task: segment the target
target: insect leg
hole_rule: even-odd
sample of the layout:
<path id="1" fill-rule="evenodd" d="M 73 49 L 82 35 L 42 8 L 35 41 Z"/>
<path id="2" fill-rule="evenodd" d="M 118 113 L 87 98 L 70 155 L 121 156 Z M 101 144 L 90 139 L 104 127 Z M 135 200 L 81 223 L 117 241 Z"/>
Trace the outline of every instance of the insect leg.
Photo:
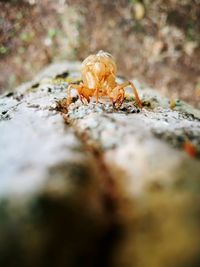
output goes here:
<path id="1" fill-rule="evenodd" d="M 96 97 L 96 103 L 98 103 L 99 99 L 99 89 L 97 89 L 99 88 L 95 89 L 94 94 Z"/>
<path id="2" fill-rule="evenodd" d="M 128 86 L 130 86 L 132 89 L 135 96 L 136 102 L 139 107 L 142 108 L 142 103 L 140 99 L 136 88 L 133 83 L 134 82 L 129 81 L 122 83 L 120 86 L 120 88 L 124 88 Z"/>
<path id="3" fill-rule="evenodd" d="M 69 84 L 67 88 L 67 97 L 68 95 L 67 100 L 69 106 L 72 102 L 71 91 L 72 89 L 76 89 L 78 93 L 79 91 L 79 90 L 81 86 L 82 85 L 73 84 Z"/>

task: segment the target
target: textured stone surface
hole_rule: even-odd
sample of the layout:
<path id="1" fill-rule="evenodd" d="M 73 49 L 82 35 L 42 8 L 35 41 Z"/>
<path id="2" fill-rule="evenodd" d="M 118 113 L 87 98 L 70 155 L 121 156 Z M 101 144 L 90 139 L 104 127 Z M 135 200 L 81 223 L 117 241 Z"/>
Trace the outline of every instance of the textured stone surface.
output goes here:
<path id="1" fill-rule="evenodd" d="M 0 98 L 0 130 L 1 134 L 0 145 L 0 266 L 81 266 L 94 266 L 102 260 L 99 245 L 110 228 L 111 220 L 105 202 L 105 186 L 95 158 L 90 154 L 71 128 L 66 125 L 62 117 L 55 109 L 57 100 L 62 99 L 65 95 L 65 85 L 59 87 L 46 82 L 31 89 L 30 84 L 20 87 L 15 93 Z"/>
<path id="2" fill-rule="evenodd" d="M 184 114 L 178 111 L 160 107 L 150 110 L 145 108 L 138 113 L 138 109 L 133 107 L 129 114 L 130 102 L 124 104 L 121 110 L 115 111 L 109 103 L 96 105 L 95 103 L 83 106 L 78 103 L 70 106 L 67 119 L 71 122 L 79 133 L 84 135 L 85 140 L 91 145 L 93 145 L 104 152 L 105 162 L 110 164 L 110 169 L 114 165 L 120 169 L 130 177 L 128 184 L 129 190 L 131 185 L 136 194 L 142 193 L 144 188 L 150 183 L 154 181 L 160 183 L 174 183 L 175 177 L 180 174 L 175 171 L 179 164 L 186 162 L 192 166 L 195 166 L 193 175 L 199 174 L 199 161 L 187 155 L 183 149 L 179 150 L 172 147 L 177 146 L 178 141 L 183 144 L 184 138 L 189 137 L 195 142 L 197 151 L 199 151 L 200 143 L 199 137 L 200 135 L 200 120 L 197 118 L 191 118 L 191 114 Z M 167 143 L 162 141 L 169 133 L 175 136 Z M 163 136 L 158 136 L 163 132 Z"/>
<path id="3" fill-rule="evenodd" d="M 180 101 L 173 103 L 149 88 L 143 88 L 135 81 L 144 105 L 141 111 L 134 104 L 134 100 L 131 94 L 127 94 L 126 100 L 119 110 L 115 110 L 107 99 L 101 99 L 99 105 L 93 100 L 87 105 L 82 104 L 74 91 L 74 102 L 68 108 L 65 101 L 67 84 L 80 79 L 78 63 L 64 63 L 51 66 L 41 73 L 31 82 L 21 86 L 14 91 L 3 95 L 0 99 L 0 217 L 0 266 L 89 266 L 158 267 L 187 266 L 200 267 L 200 232 L 199 228 L 200 218 L 200 166 L 199 162 L 200 148 L 200 112 Z M 192 158 L 183 147 L 187 141 L 195 148 L 195 154 Z"/>
<path id="4" fill-rule="evenodd" d="M 200 128 L 199 111 L 195 110 L 184 103 L 178 102 L 177 108 L 171 109 L 168 100 L 158 95 L 153 91 L 145 89 L 139 94 L 143 95 L 143 101 L 146 106 L 140 111 L 128 100 L 119 110 L 115 111 L 107 100 L 102 104 L 91 103 L 85 107 L 77 102 L 71 105 L 65 118 L 67 122 L 74 126 L 79 134 L 88 145 L 102 151 L 103 159 L 110 174 L 121 189 L 120 193 L 121 199 L 118 209 L 123 226 L 123 236 L 117 247 L 113 256 L 114 266 L 162 267 L 179 266 L 198 266 L 200 262 L 200 233 L 199 229 L 200 215 L 200 166 L 199 162 L 200 136 Z M 184 149 L 184 143 L 189 140 L 196 147 L 196 158 L 191 157 Z"/>

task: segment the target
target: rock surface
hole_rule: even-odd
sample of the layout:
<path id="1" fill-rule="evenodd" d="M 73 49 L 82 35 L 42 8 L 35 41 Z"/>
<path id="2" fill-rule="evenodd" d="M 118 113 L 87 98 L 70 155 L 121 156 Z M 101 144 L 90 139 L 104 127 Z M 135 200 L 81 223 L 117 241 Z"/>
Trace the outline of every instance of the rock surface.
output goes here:
<path id="1" fill-rule="evenodd" d="M 0 99 L 0 218 L 0 266 L 103 266 L 144 267 L 199 266 L 200 262 L 200 166 L 199 162 L 200 152 L 200 111 L 180 101 L 172 103 L 152 89 L 142 87 L 136 82 L 144 107 L 141 111 L 134 104 L 134 100 L 131 94 L 127 94 L 126 100 L 119 110 L 115 110 L 107 99 L 101 99 L 97 105 L 93 99 L 89 105 L 83 105 L 74 93 L 74 102 L 67 108 L 65 99 L 67 83 L 80 80 L 79 63 L 64 63 L 50 66 L 40 74 L 31 82 L 21 86 L 14 91 L 3 95 Z"/>

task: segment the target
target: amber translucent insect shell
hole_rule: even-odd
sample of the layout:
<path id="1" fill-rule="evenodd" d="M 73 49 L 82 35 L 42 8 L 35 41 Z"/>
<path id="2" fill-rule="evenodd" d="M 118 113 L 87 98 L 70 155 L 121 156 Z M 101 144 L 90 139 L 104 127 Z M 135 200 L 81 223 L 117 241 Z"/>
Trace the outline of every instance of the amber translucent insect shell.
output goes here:
<path id="1" fill-rule="evenodd" d="M 116 81 L 116 76 L 117 70 L 116 65 L 112 56 L 108 53 L 103 51 L 99 51 L 96 55 L 91 55 L 86 58 L 83 62 L 81 71 L 82 75 L 82 82 L 79 84 L 70 84 L 67 89 L 68 93 L 68 104 L 70 104 L 72 100 L 71 94 L 71 90 L 76 89 L 80 98 L 83 103 L 86 101 L 89 103 L 92 96 L 96 97 L 96 101 L 98 104 L 99 98 L 105 96 L 109 97 L 114 107 L 120 107 L 124 100 L 125 96 L 125 88 L 129 86 L 132 88 L 135 98 L 137 105 L 142 109 L 142 104 L 136 89 L 134 85 L 131 81 L 127 81 L 119 85 Z"/>

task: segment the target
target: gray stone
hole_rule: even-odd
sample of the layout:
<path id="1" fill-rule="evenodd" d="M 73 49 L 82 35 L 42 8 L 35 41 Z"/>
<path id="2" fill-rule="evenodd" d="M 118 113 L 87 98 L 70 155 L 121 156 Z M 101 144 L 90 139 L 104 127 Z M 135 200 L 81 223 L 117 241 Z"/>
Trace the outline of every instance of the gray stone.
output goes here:
<path id="1" fill-rule="evenodd" d="M 0 143 L 0 266 L 90 266 L 95 266 L 100 257 L 99 244 L 110 228 L 110 220 L 105 201 L 105 191 L 98 165 L 95 158 L 87 150 L 85 146 L 76 136 L 73 129 L 65 124 L 63 118 L 56 109 L 56 102 L 65 96 L 65 86 L 60 87 L 49 82 L 40 84 L 33 88 L 25 85 L 16 90 L 13 94 L 9 94 L 0 98 L 0 130 L 1 134 Z"/>
<path id="2" fill-rule="evenodd" d="M 78 133 L 88 145 L 102 151 L 104 163 L 109 171 L 119 189 L 120 200 L 118 204 L 118 213 L 123 225 L 122 229 L 123 237 L 118 243 L 113 257 L 113 266 L 133 267 L 139 267 L 198 266 L 200 262 L 200 232 L 199 228 L 200 208 L 200 166 L 199 162 L 200 142 L 200 128 L 199 111 L 183 103 L 178 108 L 170 109 L 169 101 L 152 90 L 144 89 L 141 93 L 144 102 L 148 101 L 151 105 L 139 111 L 130 101 L 125 102 L 119 110 L 114 110 L 108 102 L 101 104 L 94 104 L 93 102 L 88 105 L 83 106 L 78 102 L 70 106 L 65 119 L 75 128 Z M 190 139 L 196 150 L 196 158 L 189 156 L 184 149 L 184 143 Z"/>
<path id="3" fill-rule="evenodd" d="M 120 109 L 115 110 L 107 98 L 102 98 L 98 105 L 93 98 L 88 105 L 82 104 L 73 91 L 74 101 L 68 108 L 66 104 L 66 88 L 69 81 L 80 79 L 80 65 L 76 63 L 65 63 L 51 66 L 41 73 L 31 82 L 21 86 L 14 91 L 3 95 L 0 99 L 0 226 L 0 266 L 57 266 L 104 266 L 143 267 L 200 266 L 200 232 L 199 228 L 200 210 L 200 166 L 199 162 L 200 150 L 200 112 L 180 100 L 172 104 L 164 97 L 154 90 L 141 86 L 135 81 L 144 106 L 141 111 L 135 104 L 133 96 L 129 93 Z M 186 141 L 192 146 L 193 154 L 185 148 Z"/>

